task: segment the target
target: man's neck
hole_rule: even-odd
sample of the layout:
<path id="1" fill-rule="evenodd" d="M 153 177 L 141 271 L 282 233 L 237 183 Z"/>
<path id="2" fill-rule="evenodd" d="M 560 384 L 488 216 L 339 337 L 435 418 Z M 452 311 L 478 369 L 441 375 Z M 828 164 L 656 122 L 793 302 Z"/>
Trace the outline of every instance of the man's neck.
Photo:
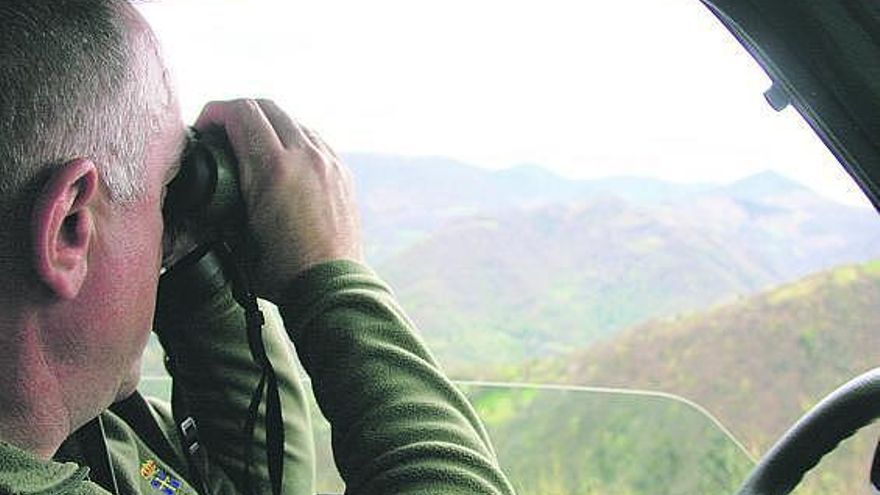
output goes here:
<path id="1" fill-rule="evenodd" d="M 56 376 L 46 363 L 35 328 L 25 322 L 20 322 L 16 329 L 6 325 L 8 321 L 3 321 L 0 325 L 0 374 L 3 378 L 0 382 L 0 440 L 13 445 L 42 459 L 50 459 L 71 431 L 71 418 Z"/>

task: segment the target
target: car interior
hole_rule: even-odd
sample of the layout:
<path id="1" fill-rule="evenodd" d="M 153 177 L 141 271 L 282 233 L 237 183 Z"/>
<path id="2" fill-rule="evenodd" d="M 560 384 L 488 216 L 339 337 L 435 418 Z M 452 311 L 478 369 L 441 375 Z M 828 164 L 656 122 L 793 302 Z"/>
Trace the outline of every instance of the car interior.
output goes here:
<path id="1" fill-rule="evenodd" d="M 442 365 L 485 420 L 503 467 L 520 495 L 606 493 L 809 494 L 880 491 L 880 430 L 871 425 L 880 414 L 880 333 L 873 329 L 880 295 L 880 147 L 880 4 L 870 0 L 696 0 L 636 2 L 606 21 L 601 8 L 576 8 L 561 1 L 537 5 L 432 6 L 385 2 L 369 7 L 302 7 L 302 16 L 317 21 L 309 28 L 278 2 L 157 1 L 138 4 L 161 38 L 181 86 L 185 112 L 192 117 L 203 102 L 249 91 L 265 92 L 325 126 L 358 182 L 369 260 L 395 289 Z M 775 136 L 776 124 L 739 124 L 730 114 L 742 100 L 679 72 L 679 63 L 712 80 L 714 68 L 682 49 L 681 62 L 665 61 L 670 40 L 689 39 L 686 30 L 655 14 L 667 9 L 688 12 L 734 46 L 731 65 L 749 55 L 755 82 L 742 94 L 804 141 Z M 674 112 L 715 134 L 708 145 L 682 138 L 681 149 L 706 148 L 707 154 L 669 178 L 654 169 L 679 159 L 637 148 L 679 125 Z M 313 403 L 320 493 L 343 493 L 344 486 L 333 466 L 329 427 Z M 141 389 L 159 396 L 171 393 L 157 341 L 149 343 Z M 809 180 L 795 177 L 803 155 L 778 150 L 802 145 L 832 169 Z M 243 31 L 211 46 L 192 41 L 234 21 L 265 30 L 265 39 Z M 353 34 L 337 46 L 322 39 L 322 22 Z M 668 85 L 692 88 L 692 114 Z M 838 196 L 821 190 L 832 178 L 850 182 Z M 576 143 L 570 155 L 548 151 L 555 139 Z M 294 35 L 288 55 L 267 45 Z M 582 172 L 541 168 L 568 159 Z M 762 173 L 759 156 L 788 167 Z M 707 37 L 680 44 L 695 50 L 716 43 Z M 609 152 L 582 151 L 604 140 L 611 142 Z M 765 148 L 743 156 L 758 134 Z M 735 172 L 732 163 L 750 161 L 758 168 Z M 626 134 L 618 142 L 604 136 L 611 127 Z M 550 107 L 571 111 L 575 117 L 542 113 Z M 318 79 L 313 86 L 297 77 L 303 71 Z M 641 168 L 623 169 L 626 160 L 644 162 Z M 607 104 L 616 114 L 600 113 L 598 104 Z M 383 100 L 386 85 L 397 99 Z M 287 55 L 294 69 L 280 70 Z"/>

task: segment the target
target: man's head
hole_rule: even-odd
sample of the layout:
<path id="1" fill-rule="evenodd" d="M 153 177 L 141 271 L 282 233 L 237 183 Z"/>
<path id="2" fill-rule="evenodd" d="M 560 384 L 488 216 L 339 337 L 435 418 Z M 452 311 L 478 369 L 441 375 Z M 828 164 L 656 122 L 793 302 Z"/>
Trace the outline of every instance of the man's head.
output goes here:
<path id="1" fill-rule="evenodd" d="M 122 202 L 136 198 L 144 190 L 142 165 L 148 135 L 157 130 L 157 118 L 163 111 L 157 105 L 171 106 L 167 82 L 161 79 L 162 74 L 149 73 L 143 56 L 153 42 L 149 31 L 132 32 L 138 20 L 128 6 L 112 0 L 46 1 L 11 0 L 0 3 L 0 62 L 3 66 L 0 75 L 0 134 L 4 137 L 0 144 L 0 190 L 3 209 L 27 205 L 26 195 L 39 186 L 51 169 L 76 156 L 85 154 L 98 163 L 102 182 L 114 199 Z M 165 103 L 147 96 L 165 89 Z"/>
<path id="2" fill-rule="evenodd" d="M 5 227 L 0 236 L 0 283 L 6 293 L 0 296 L 0 344 L 16 343 L 7 349 L 30 346 L 34 363 L 18 363 L 18 367 L 43 366 L 50 382 L 55 379 L 74 427 L 107 406 L 114 397 L 130 392 L 136 380 L 135 367 L 151 325 L 161 253 L 161 199 L 184 139 L 177 102 L 153 35 L 141 17 L 123 0 L 6 0 L 0 4 L 0 219 Z M 13 359 L 0 353 L 0 365 Z M 30 359 L 21 352 L 14 359 Z"/>

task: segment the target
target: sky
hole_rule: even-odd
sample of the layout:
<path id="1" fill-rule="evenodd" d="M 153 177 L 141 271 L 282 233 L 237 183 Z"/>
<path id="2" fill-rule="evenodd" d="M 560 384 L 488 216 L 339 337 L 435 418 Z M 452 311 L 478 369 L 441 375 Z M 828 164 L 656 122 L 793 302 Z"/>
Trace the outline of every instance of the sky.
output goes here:
<path id="1" fill-rule="evenodd" d="M 654 177 L 679 182 L 728 182 L 765 170 L 775 170 L 839 202 L 870 207 L 866 199 L 801 117 L 791 108 L 777 114 L 762 97 L 771 82 L 757 64 L 698 0 L 563 1 L 559 0 L 450 0 L 427 2 L 396 0 L 303 2 L 287 0 L 154 0 L 138 5 L 162 41 L 165 56 L 178 83 L 185 117 L 193 122 L 205 101 L 242 97 L 270 97 L 298 119 L 319 131 L 337 151 L 447 156 L 484 168 L 499 169 L 526 163 L 537 164 L 571 179 L 626 175 Z"/>

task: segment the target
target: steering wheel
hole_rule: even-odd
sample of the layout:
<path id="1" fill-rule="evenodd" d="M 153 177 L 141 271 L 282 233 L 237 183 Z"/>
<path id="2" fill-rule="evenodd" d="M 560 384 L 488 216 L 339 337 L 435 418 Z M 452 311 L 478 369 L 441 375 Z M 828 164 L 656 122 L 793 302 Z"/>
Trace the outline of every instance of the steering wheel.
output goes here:
<path id="1" fill-rule="evenodd" d="M 818 464 L 822 457 L 836 448 L 838 444 L 880 417 L 880 368 L 876 368 L 848 382 L 830 394 L 792 426 L 774 446 L 765 454 L 740 488 L 736 495 L 782 495 L 790 493 L 798 484 L 806 473 Z"/>

